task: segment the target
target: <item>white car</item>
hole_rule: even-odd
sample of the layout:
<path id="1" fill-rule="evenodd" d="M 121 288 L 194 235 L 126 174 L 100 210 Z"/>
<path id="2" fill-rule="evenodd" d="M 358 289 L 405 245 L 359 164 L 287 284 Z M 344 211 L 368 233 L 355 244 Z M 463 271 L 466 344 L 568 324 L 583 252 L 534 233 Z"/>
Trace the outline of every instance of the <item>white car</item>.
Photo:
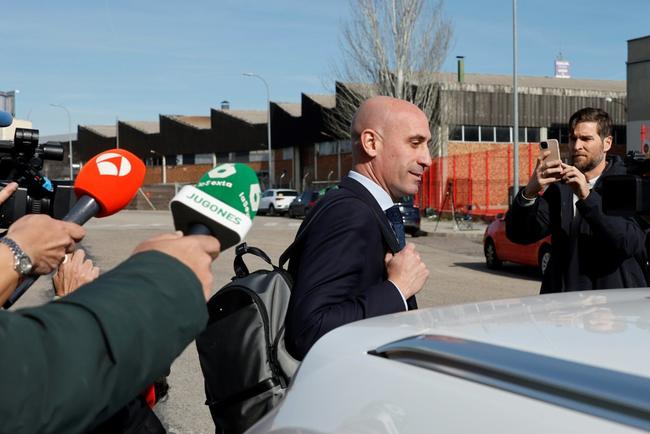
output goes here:
<path id="1" fill-rule="evenodd" d="M 298 194 L 297 190 L 287 189 L 270 189 L 265 191 L 264 191 L 260 199 L 259 207 L 257 213 L 261 215 L 265 214 L 274 215 L 275 213 L 284 214 L 287 212 L 290 204 Z"/>
<path id="2" fill-rule="evenodd" d="M 628 433 L 650 431 L 650 289 L 621 290 L 564 293 L 419 310 L 364 320 L 335 329 L 316 342 L 300 366 L 283 401 L 248 431 L 248 433 L 539 433 Z"/>

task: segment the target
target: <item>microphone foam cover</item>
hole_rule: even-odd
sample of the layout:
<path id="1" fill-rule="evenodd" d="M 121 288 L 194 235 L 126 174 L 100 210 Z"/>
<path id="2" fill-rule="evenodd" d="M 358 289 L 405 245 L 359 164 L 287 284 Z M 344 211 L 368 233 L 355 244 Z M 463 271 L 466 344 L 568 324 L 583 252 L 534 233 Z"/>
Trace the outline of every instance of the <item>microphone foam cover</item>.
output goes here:
<path id="1" fill-rule="evenodd" d="M 0 128 L 8 127 L 12 125 L 13 119 L 12 115 L 9 113 L 4 111 L 0 111 Z"/>
<path id="2" fill-rule="evenodd" d="M 144 163 L 132 153 L 123 149 L 110 149 L 95 156 L 85 164 L 75 180 L 74 191 L 78 198 L 84 195 L 94 198 L 98 203 L 101 209 L 96 217 L 104 217 L 115 213 L 126 207 L 133 198 L 144 181 L 145 169 Z"/>
<path id="3" fill-rule="evenodd" d="M 202 224 L 208 227 L 213 236 L 220 240 L 222 251 L 242 241 L 252 225 L 252 220 L 255 216 L 258 208 L 261 192 L 257 176 L 250 166 L 240 163 L 228 163 L 217 166 L 205 174 L 199 181 L 196 186 L 184 186 L 170 203 L 173 218 L 176 229 L 186 233 L 193 224 Z"/>

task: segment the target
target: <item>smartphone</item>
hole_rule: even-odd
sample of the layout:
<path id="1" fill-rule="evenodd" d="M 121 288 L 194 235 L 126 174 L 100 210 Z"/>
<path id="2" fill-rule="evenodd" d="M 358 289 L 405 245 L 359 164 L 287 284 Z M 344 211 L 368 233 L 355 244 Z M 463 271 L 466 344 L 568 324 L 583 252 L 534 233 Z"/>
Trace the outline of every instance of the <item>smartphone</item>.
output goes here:
<path id="1" fill-rule="evenodd" d="M 554 139 L 550 139 L 541 142 L 540 145 L 541 151 L 549 150 L 550 154 L 547 158 L 548 161 L 559 160 L 561 161 L 558 140 Z"/>

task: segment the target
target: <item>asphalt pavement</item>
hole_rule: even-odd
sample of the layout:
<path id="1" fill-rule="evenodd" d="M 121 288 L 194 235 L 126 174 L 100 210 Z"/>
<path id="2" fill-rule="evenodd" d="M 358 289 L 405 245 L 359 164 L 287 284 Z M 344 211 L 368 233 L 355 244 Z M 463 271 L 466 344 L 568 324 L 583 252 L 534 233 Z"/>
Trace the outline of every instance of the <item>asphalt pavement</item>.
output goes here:
<path id="1" fill-rule="evenodd" d="M 427 232 L 427 236 L 435 236 L 454 237 L 452 236 L 466 237 L 476 241 L 481 241 L 487 225 L 488 224 L 480 220 L 465 221 L 457 223 L 453 220 L 449 219 L 434 219 L 422 218 L 421 223 L 421 230 Z"/>
<path id="2" fill-rule="evenodd" d="M 472 222 L 471 228 L 463 226 L 457 227 L 453 221 L 443 219 L 439 222 L 424 218 L 421 223 L 421 229 L 427 232 L 427 237 L 407 238 L 415 243 L 422 258 L 431 271 L 431 275 L 418 297 L 422 308 L 495 299 L 518 297 L 537 293 L 540 284 L 535 276 L 518 266 L 506 267 L 499 271 L 488 270 L 485 266 L 482 250 L 481 241 L 486 224 L 481 221 Z M 159 233 L 173 231 L 172 215 L 167 211 L 124 211 L 106 218 L 93 219 L 85 225 L 87 235 L 81 245 L 105 273 L 128 256 L 137 243 Z M 202 376 L 195 347 L 192 343 L 173 364 L 169 380 L 171 387 L 168 400 L 156 406 L 156 412 L 170 433 L 209 433 L 215 430 L 205 400 Z M 246 241 L 251 245 L 262 248 L 275 262 L 293 238 L 303 220 L 263 216 L 256 219 Z M 38 305 L 50 301 L 52 294 L 50 279 L 43 276 L 17 304 L 16 308 Z M 216 290 L 226 284 L 233 275 L 234 249 L 228 249 L 222 253 L 213 266 Z M 254 270 L 265 266 L 262 262 L 254 259 L 246 263 Z"/>

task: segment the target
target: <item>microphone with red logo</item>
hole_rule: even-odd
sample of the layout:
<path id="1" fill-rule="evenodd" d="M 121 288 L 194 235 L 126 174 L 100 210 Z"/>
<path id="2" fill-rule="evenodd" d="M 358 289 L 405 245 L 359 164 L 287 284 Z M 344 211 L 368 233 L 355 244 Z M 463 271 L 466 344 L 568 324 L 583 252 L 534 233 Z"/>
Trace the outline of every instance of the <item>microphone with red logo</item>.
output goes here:
<path id="1" fill-rule="evenodd" d="M 76 179 L 73 187 L 77 200 L 62 220 L 76 223 L 82 225 L 93 217 L 104 217 L 112 215 L 127 206 L 137 193 L 144 180 L 145 168 L 143 161 L 125 149 L 112 149 L 98 154 L 85 164 Z M 3 307 L 8 308 L 14 304 L 36 280 L 39 276 L 27 276 L 5 303 Z"/>
<path id="2" fill-rule="evenodd" d="M 226 163 L 213 168 L 204 175 L 195 186 L 184 186 L 169 204 L 176 229 L 181 231 L 186 235 L 198 234 L 211 235 L 217 238 L 220 242 L 222 251 L 241 242 L 252 226 L 252 221 L 258 209 L 261 191 L 257 176 L 251 167 L 242 163 Z"/>

